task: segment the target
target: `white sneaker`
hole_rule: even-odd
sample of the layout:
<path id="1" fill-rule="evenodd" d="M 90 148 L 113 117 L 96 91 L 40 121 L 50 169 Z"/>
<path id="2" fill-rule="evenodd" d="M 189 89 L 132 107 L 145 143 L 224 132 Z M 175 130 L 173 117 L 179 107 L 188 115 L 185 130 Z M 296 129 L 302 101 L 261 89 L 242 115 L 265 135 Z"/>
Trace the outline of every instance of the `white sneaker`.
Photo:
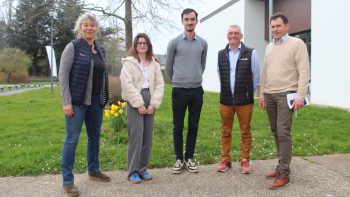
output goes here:
<path id="1" fill-rule="evenodd" d="M 175 174 L 177 174 L 182 173 L 183 167 L 183 162 L 181 160 L 177 160 L 173 167 L 172 173 L 173 172 Z"/>
<path id="2" fill-rule="evenodd" d="M 186 161 L 186 166 L 189 172 L 193 173 L 197 173 L 198 171 L 197 167 L 193 161 L 192 163 L 192 159 L 188 159 L 187 163 Z"/>

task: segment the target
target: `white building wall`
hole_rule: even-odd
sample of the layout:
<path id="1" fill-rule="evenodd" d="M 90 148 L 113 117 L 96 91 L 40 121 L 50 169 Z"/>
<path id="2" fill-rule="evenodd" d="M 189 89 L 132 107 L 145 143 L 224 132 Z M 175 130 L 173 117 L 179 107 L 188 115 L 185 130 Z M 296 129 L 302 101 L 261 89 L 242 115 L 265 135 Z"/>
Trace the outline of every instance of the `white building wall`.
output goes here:
<path id="1" fill-rule="evenodd" d="M 350 1 L 346 0 L 338 0 L 335 2 L 327 0 L 311 0 L 311 37 L 312 41 L 311 58 L 311 103 L 314 104 L 338 107 L 350 109 L 350 72 L 349 51 L 350 41 L 348 37 L 350 34 L 350 29 L 348 21 L 350 17 Z"/>
<path id="2" fill-rule="evenodd" d="M 206 69 L 203 76 L 203 88 L 207 91 L 220 92 L 220 84 L 217 71 L 217 57 L 218 51 L 224 48 L 228 42 L 226 36 L 229 25 L 235 24 L 239 25 L 244 30 L 244 20 L 245 0 L 240 0 L 231 6 L 222 11 L 201 23 L 198 32 L 199 35 L 205 39 L 208 43 L 208 51 L 206 65 Z"/>
<path id="3" fill-rule="evenodd" d="M 259 59 L 260 66 L 260 70 L 262 70 L 262 66 L 265 52 L 266 45 L 269 43 L 265 40 L 264 34 L 265 36 L 264 27 L 265 23 L 264 16 L 265 18 L 264 4 L 265 6 L 264 1 L 250 0 L 246 0 L 245 13 L 245 27 L 243 31 L 244 35 L 244 41 L 247 46 L 254 48 L 257 52 Z"/>

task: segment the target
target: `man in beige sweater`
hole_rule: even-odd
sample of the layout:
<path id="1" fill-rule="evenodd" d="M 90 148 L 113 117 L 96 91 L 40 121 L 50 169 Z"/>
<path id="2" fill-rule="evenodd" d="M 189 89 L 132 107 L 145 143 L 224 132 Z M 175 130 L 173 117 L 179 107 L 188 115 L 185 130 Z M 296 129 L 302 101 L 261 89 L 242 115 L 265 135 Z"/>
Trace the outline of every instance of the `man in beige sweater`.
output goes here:
<path id="1" fill-rule="evenodd" d="M 267 188 L 274 189 L 282 188 L 289 183 L 290 165 L 292 156 L 292 147 L 291 132 L 292 116 L 294 111 L 304 107 L 304 99 L 307 94 L 308 84 L 310 77 L 308 53 L 305 43 L 301 40 L 288 35 L 289 26 L 287 17 L 280 13 L 271 16 L 270 23 L 273 38 L 273 42 L 266 47 L 266 50 L 260 84 L 260 95 L 259 108 L 267 110 L 271 131 L 274 136 L 277 148 L 279 161 L 276 169 L 272 172 L 265 175 L 266 178 L 275 178 L 271 185 Z M 287 102 L 287 94 L 296 92 L 296 97 L 290 109 Z"/>

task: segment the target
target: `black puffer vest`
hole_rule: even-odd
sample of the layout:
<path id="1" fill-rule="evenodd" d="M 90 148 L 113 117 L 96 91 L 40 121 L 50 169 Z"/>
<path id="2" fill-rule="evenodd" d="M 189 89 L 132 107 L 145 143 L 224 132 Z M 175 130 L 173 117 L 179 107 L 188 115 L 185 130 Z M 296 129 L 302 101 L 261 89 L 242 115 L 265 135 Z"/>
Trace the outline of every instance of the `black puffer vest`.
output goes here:
<path id="1" fill-rule="evenodd" d="M 226 105 L 241 105 L 254 103 L 254 90 L 251 66 L 251 58 L 253 49 L 247 47 L 241 42 L 241 50 L 236 65 L 235 80 L 234 95 L 232 95 L 230 84 L 230 65 L 228 53 L 229 45 L 227 45 L 225 49 L 219 51 L 218 56 L 218 60 L 220 79 L 221 88 L 220 95 L 220 103 Z"/>
<path id="2" fill-rule="evenodd" d="M 92 60 L 92 51 L 90 47 L 87 42 L 82 39 L 72 40 L 74 47 L 74 56 L 73 65 L 70 74 L 69 84 L 72 101 L 73 104 L 80 105 L 84 105 L 85 94 L 89 77 Z M 107 72 L 105 72 L 103 81 L 101 89 L 101 105 L 103 106 L 107 103 L 108 99 L 108 77 Z M 105 52 L 102 46 L 96 44 L 96 49 L 101 59 L 105 62 Z"/>

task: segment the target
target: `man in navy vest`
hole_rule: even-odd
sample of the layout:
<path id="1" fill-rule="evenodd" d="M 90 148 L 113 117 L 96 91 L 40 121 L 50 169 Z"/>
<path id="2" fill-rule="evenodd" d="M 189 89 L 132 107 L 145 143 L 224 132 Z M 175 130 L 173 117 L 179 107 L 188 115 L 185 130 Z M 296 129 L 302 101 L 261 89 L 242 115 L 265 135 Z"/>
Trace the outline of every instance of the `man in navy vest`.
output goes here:
<path id="1" fill-rule="evenodd" d="M 254 92 L 259 83 L 260 75 L 258 58 L 255 50 L 247 47 L 241 41 L 243 35 L 241 32 L 241 28 L 237 25 L 231 25 L 228 30 L 227 35 L 228 43 L 226 47 L 218 52 L 218 71 L 221 89 L 220 90 L 220 111 L 222 123 L 221 135 L 222 151 L 222 159 L 219 165 L 218 172 L 225 172 L 231 168 L 231 154 L 230 154 L 232 135 L 232 129 L 235 112 L 239 120 L 241 140 L 241 173 L 246 174 L 251 174 L 251 168 L 249 163 L 252 139 L 250 121 L 251 123 L 254 99 Z"/>

